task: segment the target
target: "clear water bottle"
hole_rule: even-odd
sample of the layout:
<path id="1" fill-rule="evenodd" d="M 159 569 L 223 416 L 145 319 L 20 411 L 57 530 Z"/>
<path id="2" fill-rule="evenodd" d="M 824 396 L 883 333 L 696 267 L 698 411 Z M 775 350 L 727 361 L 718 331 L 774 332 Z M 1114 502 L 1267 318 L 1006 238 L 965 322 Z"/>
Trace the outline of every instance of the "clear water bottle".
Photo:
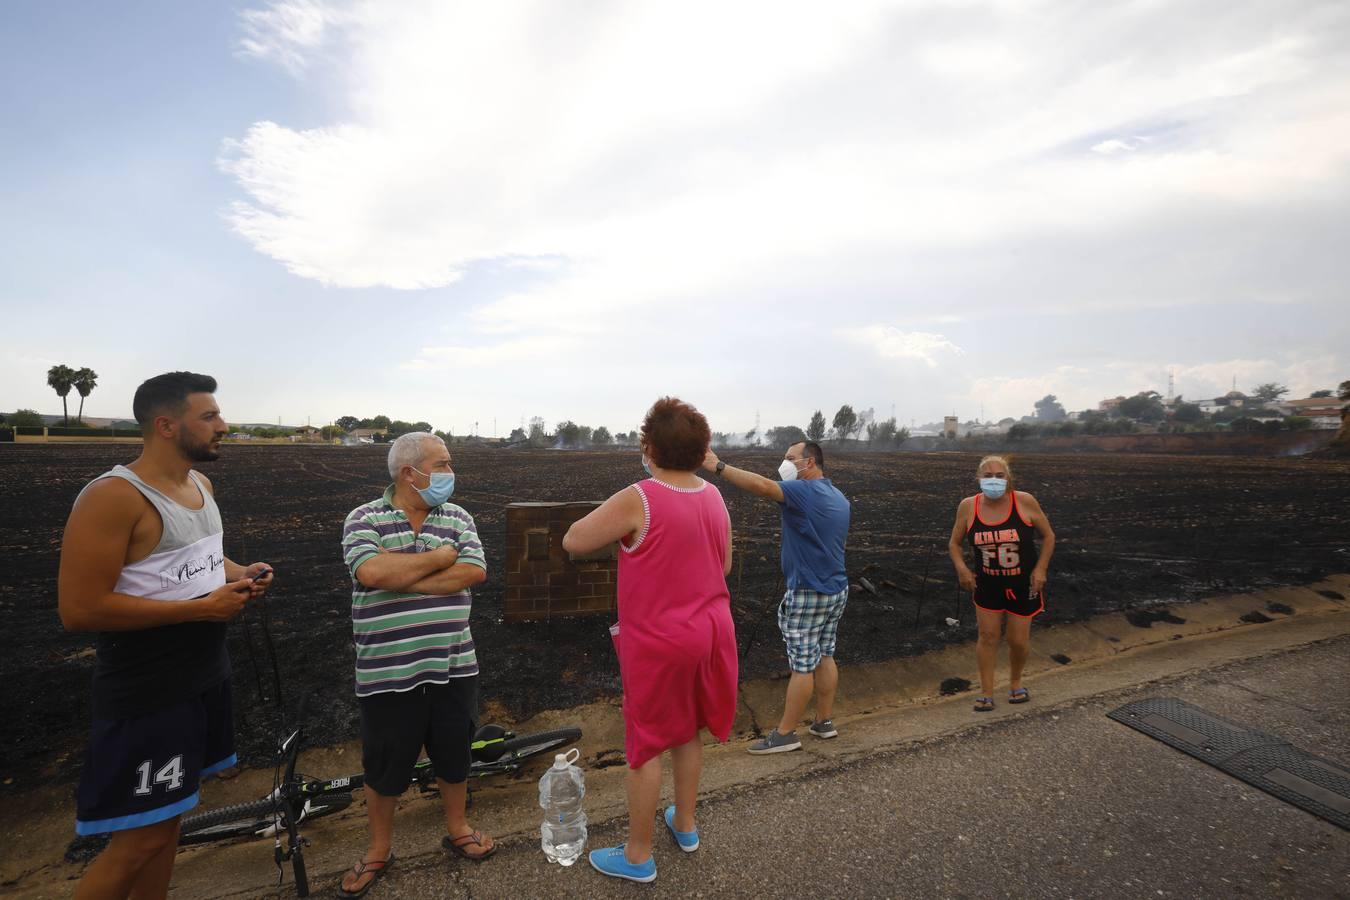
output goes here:
<path id="1" fill-rule="evenodd" d="M 549 862 L 570 866 L 581 856 L 587 840 L 587 820 L 582 803 L 585 791 L 584 774 L 574 763 L 579 757 L 579 749 L 573 748 L 568 753 L 556 755 L 554 763 L 542 776 L 539 783 L 539 804 L 546 811 L 541 827 L 541 847 Z"/>

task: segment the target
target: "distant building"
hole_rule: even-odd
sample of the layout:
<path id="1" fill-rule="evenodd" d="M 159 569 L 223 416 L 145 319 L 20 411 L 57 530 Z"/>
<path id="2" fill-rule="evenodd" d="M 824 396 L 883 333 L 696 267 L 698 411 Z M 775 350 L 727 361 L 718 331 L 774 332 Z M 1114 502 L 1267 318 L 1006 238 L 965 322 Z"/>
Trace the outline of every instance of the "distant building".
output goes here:
<path id="1" fill-rule="evenodd" d="M 1282 405 L 1290 410 L 1290 414 L 1310 418 L 1314 428 L 1332 430 L 1340 428 L 1342 411 L 1346 404 L 1334 397 L 1326 397 L 1285 401 Z"/>
<path id="2" fill-rule="evenodd" d="M 1119 407 L 1119 405 L 1127 399 L 1122 395 L 1114 398 L 1104 399 L 1099 402 L 1098 410 L 1102 412 L 1110 412 Z"/>
<path id="3" fill-rule="evenodd" d="M 348 432 L 348 437 L 354 439 L 360 443 L 370 444 L 376 442 L 377 438 L 382 441 L 385 437 L 385 433 L 382 429 L 362 428 L 358 428 Z"/>
<path id="4" fill-rule="evenodd" d="M 1227 403 L 1218 399 L 1197 400 L 1197 404 L 1204 415 L 1212 415 L 1227 407 Z"/>

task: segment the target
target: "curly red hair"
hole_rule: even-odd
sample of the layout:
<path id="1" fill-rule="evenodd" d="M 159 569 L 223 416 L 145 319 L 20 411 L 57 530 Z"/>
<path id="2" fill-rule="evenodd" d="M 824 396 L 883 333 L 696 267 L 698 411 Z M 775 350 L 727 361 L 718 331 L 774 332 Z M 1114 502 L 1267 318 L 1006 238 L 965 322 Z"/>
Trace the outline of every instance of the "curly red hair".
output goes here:
<path id="1" fill-rule="evenodd" d="M 647 413 L 641 428 L 641 437 L 650 461 L 662 468 L 683 471 L 694 471 L 699 468 L 711 442 L 711 432 L 706 419 L 695 407 L 676 398 L 667 396 L 657 400 Z"/>

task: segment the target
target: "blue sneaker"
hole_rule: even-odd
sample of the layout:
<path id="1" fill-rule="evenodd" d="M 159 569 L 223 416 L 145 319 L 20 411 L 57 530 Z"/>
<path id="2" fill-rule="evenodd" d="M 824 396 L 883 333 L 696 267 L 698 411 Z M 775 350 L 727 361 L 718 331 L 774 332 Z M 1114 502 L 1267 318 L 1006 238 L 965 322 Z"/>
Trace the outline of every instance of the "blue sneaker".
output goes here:
<path id="1" fill-rule="evenodd" d="M 700 842 L 697 828 L 687 832 L 678 831 L 674 825 L 675 806 L 670 806 L 665 809 L 664 819 L 670 833 L 684 852 L 694 852 L 699 848 Z"/>
<path id="2" fill-rule="evenodd" d="M 657 873 L 654 858 L 649 857 L 645 862 L 638 864 L 629 863 L 625 856 L 625 845 L 621 844 L 614 847 L 599 849 L 590 852 L 588 858 L 593 868 L 603 874 L 636 882 L 646 883 L 654 881 Z"/>

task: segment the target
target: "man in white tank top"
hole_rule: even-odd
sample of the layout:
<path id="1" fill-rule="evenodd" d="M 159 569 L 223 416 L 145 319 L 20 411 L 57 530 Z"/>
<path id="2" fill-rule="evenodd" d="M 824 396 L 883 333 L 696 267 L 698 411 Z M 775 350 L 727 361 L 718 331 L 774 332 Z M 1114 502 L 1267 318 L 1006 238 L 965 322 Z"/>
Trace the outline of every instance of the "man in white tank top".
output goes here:
<path id="1" fill-rule="evenodd" d="M 58 588 L 60 617 L 66 630 L 99 632 L 91 736 L 78 794 L 77 833 L 113 835 L 107 849 L 88 867 L 75 891 L 75 898 L 165 897 L 170 884 L 181 814 L 197 804 L 199 780 L 235 763 L 225 624 L 272 583 L 269 564 L 238 565 L 224 556 L 220 518 L 209 481 L 191 465 L 216 459 L 227 428 L 213 397 L 217 382 L 208 376 L 175 371 L 147 380 L 136 392 L 132 408 L 145 436 L 142 454 L 128 466 L 120 466 L 89 483 L 76 500 L 63 537 Z"/>

